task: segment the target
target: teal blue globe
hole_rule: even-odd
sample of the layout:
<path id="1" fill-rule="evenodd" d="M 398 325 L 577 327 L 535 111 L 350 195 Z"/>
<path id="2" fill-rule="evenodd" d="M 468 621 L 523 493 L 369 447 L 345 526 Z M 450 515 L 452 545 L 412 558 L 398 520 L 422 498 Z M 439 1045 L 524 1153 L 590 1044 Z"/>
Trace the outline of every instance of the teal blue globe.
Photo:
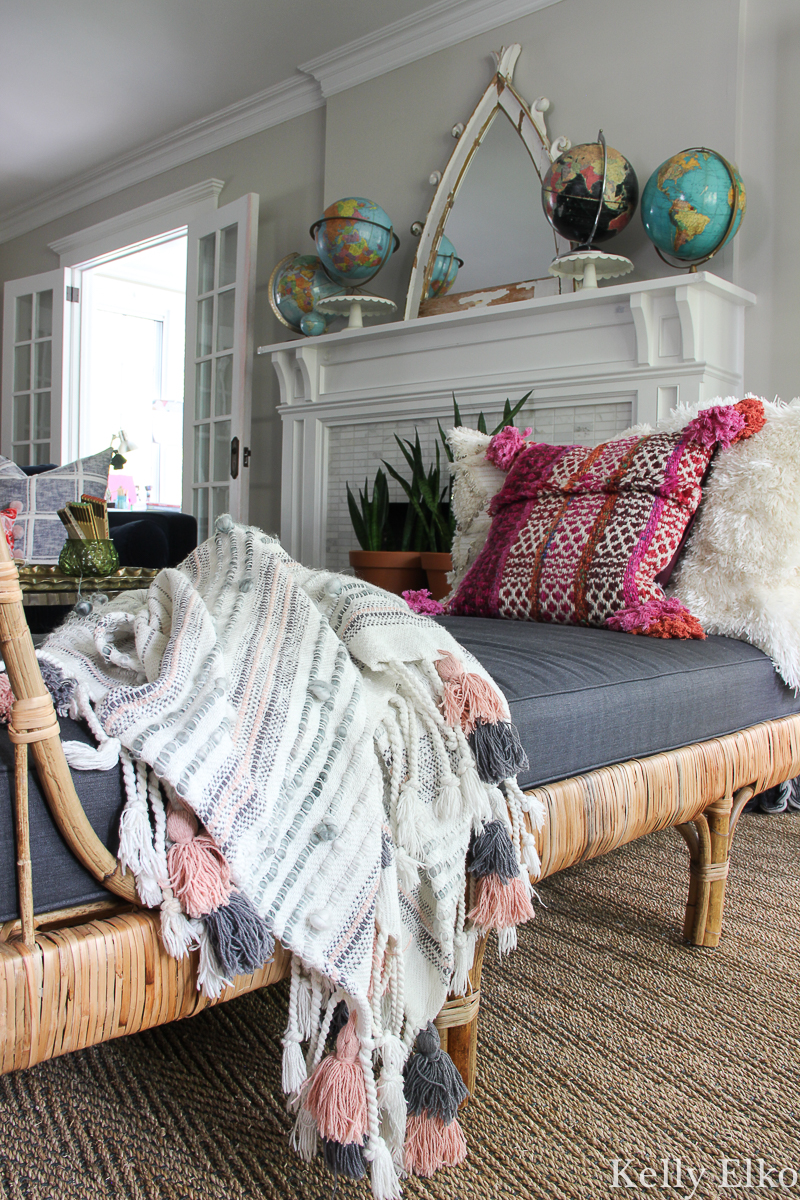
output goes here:
<path id="1" fill-rule="evenodd" d="M 341 292 L 341 287 L 329 279 L 318 257 L 313 255 L 301 255 L 296 253 L 286 256 L 275 268 L 269 281 L 269 299 L 272 308 L 279 320 L 295 332 L 307 332 L 300 327 L 304 317 L 314 315 L 318 320 L 315 324 L 314 332 L 318 332 L 318 322 L 322 321 L 326 325 L 331 318 L 325 318 L 315 311 L 315 305 L 321 299 Z"/>
<path id="2" fill-rule="evenodd" d="M 442 235 L 437 251 L 431 275 L 428 293 L 428 298 L 444 295 L 450 290 L 463 263 L 457 254 L 455 248 L 450 240 L 446 235 Z"/>
<path id="3" fill-rule="evenodd" d="M 399 244 L 390 219 L 384 210 L 374 202 L 362 197 L 351 197 L 337 201 L 326 208 L 322 216 L 311 228 L 319 257 L 328 276 L 342 286 L 355 289 L 368 283 L 380 270 Z"/>
<path id="4" fill-rule="evenodd" d="M 722 155 L 708 149 L 695 148 L 678 153 L 660 165 L 648 180 L 642 195 L 641 213 L 645 231 L 658 250 L 683 262 L 696 264 L 709 258 L 738 232 L 746 207 L 745 189 L 738 172 Z"/>

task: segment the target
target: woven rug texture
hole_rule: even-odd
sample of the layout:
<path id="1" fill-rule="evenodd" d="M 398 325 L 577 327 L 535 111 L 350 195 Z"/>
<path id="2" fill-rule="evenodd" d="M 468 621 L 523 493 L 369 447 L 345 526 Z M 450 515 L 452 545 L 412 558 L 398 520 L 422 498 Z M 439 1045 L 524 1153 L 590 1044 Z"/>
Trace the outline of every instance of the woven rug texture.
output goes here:
<path id="1" fill-rule="evenodd" d="M 760 1167 L 800 1169 L 800 815 L 743 816 L 734 843 L 722 942 L 717 951 L 687 948 L 680 938 L 689 862 L 678 832 L 668 830 L 544 881 L 536 921 L 521 929 L 519 950 L 500 963 L 490 944 L 483 978 L 477 1091 L 462 1118 L 471 1153 L 464 1167 L 404 1183 L 404 1195 L 439 1200 L 551 1200 L 650 1195 L 685 1200 L 692 1190 L 688 1168 L 701 1175 L 696 1200 L 725 1200 L 752 1192 L 723 1186 L 723 1158 L 751 1161 L 753 1187 Z M 0 1198 L 27 1200 L 331 1200 L 335 1183 L 321 1165 L 301 1163 L 288 1148 L 289 1124 L 280 1091 L 280 1051 L 288 997 L 284 983 L 178 1023 L 61 1058 L 0 1079 Z M 367 1182 L 338 1181 L 337 1199 L 370 1197 Z M 613 1187 L 613 1160 L 622 1160 L 637 1188 Z M 759 1188 L 754 1194 L 800 1195 L 800 1181 L 791 1187 Z M 676 1187 L 675 1159 L 682 1160 L 681 1188 Z"/>

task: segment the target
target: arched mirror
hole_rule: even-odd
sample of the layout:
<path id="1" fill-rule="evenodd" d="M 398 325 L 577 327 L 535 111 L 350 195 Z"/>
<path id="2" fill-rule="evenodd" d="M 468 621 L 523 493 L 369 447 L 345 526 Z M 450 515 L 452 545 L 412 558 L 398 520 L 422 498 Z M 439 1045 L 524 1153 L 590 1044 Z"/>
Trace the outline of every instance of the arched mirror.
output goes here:
<path id="1" fill-rule="evenodd" d="M 405 319 L 491 305 L 559 292 L 561 283 L 546 271 L 560 246 L 542 211 L 540 195 L 541 180 L 551 161 L 571 145 L 565 137 L 550 143 L 544 118 L 550 102 L 541 97 L 530 110 L 510 81 L 521 48 L 517 43 L 496 53 L 497 72 L 462 132 L 457 125 L 458 142 L 436 189 L 421 236 L 411 275 Z M 435 294 L 443 265 L 437 259 L 444 232 L 463 264 L 450 291 Z"/>

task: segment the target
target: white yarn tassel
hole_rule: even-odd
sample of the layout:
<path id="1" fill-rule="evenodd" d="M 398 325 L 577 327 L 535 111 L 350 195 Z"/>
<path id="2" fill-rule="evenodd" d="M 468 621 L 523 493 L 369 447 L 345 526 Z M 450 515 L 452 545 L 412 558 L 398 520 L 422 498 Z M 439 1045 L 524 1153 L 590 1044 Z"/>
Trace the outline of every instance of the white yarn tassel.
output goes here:
<path id="1" fill-rule="evenodd" d="M 475 949 L 477 940 L 477 931 L 471 930 L 457 933 L 454 940 L 454 970 L 450 988 L 451 992 L 456 996 L 463 996 L 467 994 L 470 985 L 469 974 L 474 962 Z"/>
<path id="2" fill-rule="evenodd" d="M 98 743 L 97 750 L 82 742 L 70 741 L 62 743 L 66 759 L 70 766 L 79 770 L 95 770 L 106 771 L 112 769 L 120 759 L 121 742 L 116 738 L 109 738 L 93 711 L 87 690 L 84 685 L 79 684 L 75 690 L 70 706 L 71 714 L 84 719 Z"/>
<path id="3" fill-rule="evenodd" d="M 119 761 L 121 742 L 115 738 L 106 738 L 96 750 L 87 744 L 75 741 L 66 741 L 62 743 L 64 752 L 68 765 L 77 770 L 88 771 L 92 770 L 105 771 L 111 770 Z"/>
<path id="4" fill-rule="evenodd" d="M 147 769 L 145 764 L 139 763 L 135 771 L 129 754 L 123 749 L 121 757 L 127 800 L 120 822 L 118 858 L 122 866 L 130 869 L 135 875 L 138 894 L 147 907 L 159 907 L 162 897 L 159 857 L 155 849 L 147 802 Z"/>
<path id="5" fill-rule="evenodd" d="M 312 985 L 310 979 L 300 976 L 297 994 L 297 1024 L 300 1040 L 305 1042 L 312 1037 Z"/>
<path id="6" fill-rule="evenodd" d="M 382 1112 L 381 1131 L 391 1152 L 395 1164 L 402 1163 L 402 1155 L 405 1139 L 407 1107 L 403 1087 L 403 1067 L 408 1052 L 398 1037 L 389 1034 L 384 1039 L 381 1053 L 383 1064 L 378 1084 L 377 1098 L 379 1108 Z"/>
<path id="7" fill-rule="evenodd" d="M 504 787 L 509 793 L 514 795 L 521 810 L 528 813 L 535 828 L 539 831 L 544 827 L 546 816 L 546 810 L 543 802 L 537 798 L 524 793 L 519 787 L 514 778 L 504 780 Z"/>
<path id="8" fill-rule="evenodd" d="M 398 1177 L 391 1155 L 384 1141 L 379 1137 L 370 1139 L 368 1145 L 364 1151 L 364 1158 L 370 1165 L 371 1188 L 374 1200 L 400 1200 L 402 1194 Z"/>
<path id="9" fill-rule="evenodd" d="M 183 911 L 179 902 L 170 889 L 165 889 L 163 902 L 161 906 L 161 937 L 167 951 L 174 958 L 181 959 L 192 949 L 198 946 L 198 936 L 193 924 Z"/>
<path id="10" fill-rule="evenodd" d="M 504 928 L 498 929 L 498 957 L 510 953 L 517 948 L 517 930 L 516 926 L 510 926 Z"/>
<path id="11" fill-rule="evenodd" d="M 405 892 L 410 893 L 419 885 L 419 869 L 422 864 L 411 857 L 403 847 L 398 845 L 395 849 L 396 864 L 399 883 Z"/>
<path id="12" fill-rule="evenodd" d="M 522 830 L 522 859 L 525 866 L 531 876 L 538 879 L 541 873 L 541 862 L 536 845 L 535 836 L 526 830 Z"/>
<path id="13" fill-rule="evenodd" d="M 434 802 L 434 806 L 437 816 L 444 821 L 453 821 L 461 815 L 462 807 L 461 789 L 458 777 L 450 773 L 443 777 L 439 791 Z"/>
<path id="14" fill-rule="evenodd" d="M 301 1045 L 301 1036 L 298 1019 L 299 992 L 301 984 L 299 959 L 294 955 L 292 959 L 290 996 L 289 1000 L 287 1029 L 283 1039 L 282 1082 L 283 1091 L 288 1095 L 299 1092 L 307 1078 L 307 1068 Z"/>
<path id="15" fill-rule="evenodd" d="M 301 1106 L 299 1110 L 291 1136 L 291 1145 L 302 1160 L 310 1163 L 316 1154 L 318 1135 L 314 1118 L 306 1108 Z"/>

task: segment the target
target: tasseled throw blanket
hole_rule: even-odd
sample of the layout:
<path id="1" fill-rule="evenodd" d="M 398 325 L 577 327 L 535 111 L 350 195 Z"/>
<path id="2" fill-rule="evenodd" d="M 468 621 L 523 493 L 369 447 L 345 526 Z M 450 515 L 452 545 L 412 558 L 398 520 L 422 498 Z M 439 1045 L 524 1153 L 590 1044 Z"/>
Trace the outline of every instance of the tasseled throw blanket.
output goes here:
<path id="1" fill-rule="evenodd" d="M 271 956 L 276 938 L 293 954 L 289 1017 L 284 1043 L 283 1084 L 297 1117 L 293 1145 L 307 1158 L 320 1148 L 332 1169 L 359 1177 L 368 1165 L 376 1198 L 399 1197 L 399 1176 L 461 1161 L 467 1151 L 455 1116 L 464 1088 L 431 1023 L 450 992 L 465 993 L 477 934 L 496 927 L 503 948 L 514 946 L 516 924 L 532 915 L 528 875 L 539 868 L 533 840 L 523 829 L 522 810 L 531 808 L 513 778 L 525 760 L 504 700 L 480 665 L 431 619 L 413 614 L 403 600 L 349 577 L 303 568 L 262 532 L 219 518 L 214 536 L 177 568 L 161 572 L 147 592 L 129 593 L 70 620 L 48 639 L 39 657 L 53 688 L 75 679 L 72 708 L 90 720 L 99 748 L 66 747 L 74 766 L 109 768 L 121 756 L 128 797 L 120 832 L 120 858 L 134 872 L 142 902 L 161 909 L 163 941 L 174 956 L 200 948 L 200 984 L 213 996 L 236 974 L 253 971 Z M 326 1056 L 326 1039 L 335 1035 L 335 1050 Z"/>

